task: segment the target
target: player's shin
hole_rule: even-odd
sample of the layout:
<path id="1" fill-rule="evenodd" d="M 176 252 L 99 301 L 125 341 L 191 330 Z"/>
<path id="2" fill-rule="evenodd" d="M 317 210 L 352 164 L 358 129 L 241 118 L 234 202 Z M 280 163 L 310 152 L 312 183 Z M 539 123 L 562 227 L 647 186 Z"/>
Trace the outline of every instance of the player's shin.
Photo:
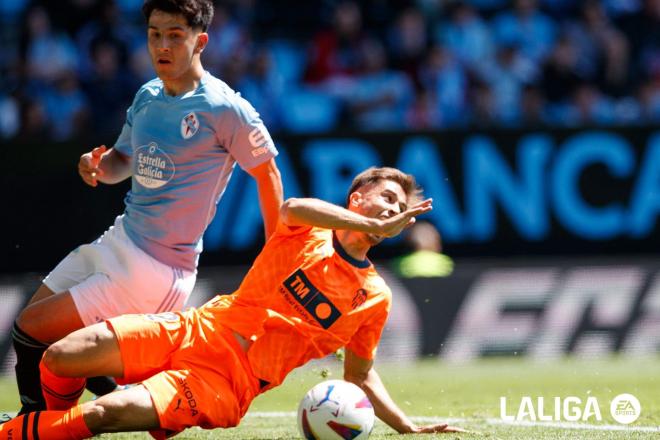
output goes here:
<path id="1" fill-rule="evenodd" d="M 49 410 L 65 410 L 74 407 L 85 389 L 86 378 L 78 378 L 60 377 L 51 372 L 43 361 L 40 364 L 41 383 L 43 390 L 43 395 Z"/>
<path id="2" fill-rule="evenodd" d="M 40 380 L 39 365 L 44 352 L 48 348 L 48 344 L 43 343 L 33 338 L 22 330 L 15 322 L 12 331 L 12 340 L 17 360 L 15 368 L 17 385 L 19 392 L 22 407 L 19 413 L 19 415 L 38 410 L 44 410 L 46 406 L 42 393 Z"/>
<path id="3" fill-rule="evenodd" d="M 37 440 L 41 439 L 56 440 L 72 440 L 83 439 L 92 437 L 92 433 L 84 422 L 82 410 L 79 405 L 66 411 L 38 411 L 33 413 L 22 415 L 0 425 L 0 440 L 15 440 L 19 439 L 28 440 Z"/>

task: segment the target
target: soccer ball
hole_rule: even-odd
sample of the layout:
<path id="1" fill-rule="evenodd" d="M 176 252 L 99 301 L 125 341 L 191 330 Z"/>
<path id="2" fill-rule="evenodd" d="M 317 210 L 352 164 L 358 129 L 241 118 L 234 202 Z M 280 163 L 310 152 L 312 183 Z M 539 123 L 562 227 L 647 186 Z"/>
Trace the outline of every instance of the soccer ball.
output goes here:
<path id="1" fill-rule="evenodd" d="M 373 428 L 375 417 L 373 407 L 364 392 L 355 384 L 341 380 L 329 380 L 316 385 L 308 391 L 300 403 L 298 410 L 298 428 L 303 437 L 308 440 L 363 440 L 368 438 Z"/>

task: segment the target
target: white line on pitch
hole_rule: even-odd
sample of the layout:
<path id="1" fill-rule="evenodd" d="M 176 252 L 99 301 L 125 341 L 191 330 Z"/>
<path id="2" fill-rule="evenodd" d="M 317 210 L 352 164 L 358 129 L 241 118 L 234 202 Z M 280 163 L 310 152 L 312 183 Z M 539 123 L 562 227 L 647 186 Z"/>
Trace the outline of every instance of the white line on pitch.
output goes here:
<path id="1" fill-rule="evenodd" d="M 511 422 L 502 420 L 497 418 L 477 419 L 455 418 L 430 417 L 426 416 L 414 416 L 410 418 L 416 422 L 427 423 L 476 423 L 483 422 L 493 425 L 504 425 L 528 427 L 534 427 L 541 426 L 557 428 L 608 431 L 652 432 L 660 432 L 660 426 L 655 427 L 651 426 L 637 426 L 615 425 L 605 424 L 601 425 L 569 422 L 543 422 L 525 421 Z M 296 417 L 297 412 L 264 412 L 256 411 L 247 413 L 245 417 L 283 418 Z"/>

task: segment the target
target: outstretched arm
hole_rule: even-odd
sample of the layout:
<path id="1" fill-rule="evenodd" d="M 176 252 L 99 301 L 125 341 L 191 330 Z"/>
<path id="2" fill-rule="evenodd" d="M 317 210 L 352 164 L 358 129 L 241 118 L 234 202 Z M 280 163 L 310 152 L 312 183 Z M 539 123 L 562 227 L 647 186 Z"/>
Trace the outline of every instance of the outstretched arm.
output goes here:
<path id="1" fill-rule="evenodd" d="M 96 187 L 99 181 L 108 184 L 114 184 L 122 181 L 129 177 L 132 173 L 130 157 L 123 154 L 113 148 L 107 150 L 104 144 L 81 156 L 79 161 L 78 168 L 79 173 L 84 182 L 91 186 Z"/>
<path id="2" fill-rule="evenodd" d="M 445 424 L 439 424 L 424 426 L 419 426 L 411 421 L 392 399 L 373 366 L 373 361 L 361 358 L 346 348 L 344 364 L 344 379 L 357 385 L 365 392 L 374 408 L 376 416 L 399 433 L 412 433 L 467 432 L 463 429 Z"/>
<path id="3" fill-rule="evenodd" d="M 319 199 L 311 198 L 290 198 L 285 201 L 280 211 L 281 221 L 288 226 L 301 226 L 306 225 L 338 230 L 350 230 L 375 234 L 385 237 L 392 237 L 398 235 L 401 231 L 414 222 L 414 218 L 432 209 L 432 199 L 427 199 L 412 206 L 405 211 L 389 218 L 371 218 Z"/>
<path id="4" fill-rule="evenodd" d="M 247 171 L 255 180 L 257 184 L 261 211 L 264 221 L 265 239 L 266 241 L 275 230 L 277 223 L 279 212 L 283 199 L 283 187 L 279 170 L 274 159 L 270 159 L 269 161 Z"/>

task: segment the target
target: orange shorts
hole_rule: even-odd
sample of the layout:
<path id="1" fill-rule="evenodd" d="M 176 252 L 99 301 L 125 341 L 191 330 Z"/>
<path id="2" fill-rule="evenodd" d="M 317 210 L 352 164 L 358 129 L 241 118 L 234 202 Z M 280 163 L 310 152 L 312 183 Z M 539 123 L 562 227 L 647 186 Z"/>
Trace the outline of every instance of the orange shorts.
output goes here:
<path id="1" fill-rule="evenodd" d="M 236 426 L 259 391 L 259 381 L 251 373 L 245 353 L 229 328 L 200 319 L 196 310 L 191 309 L 186 312 L 137 315 L 126 315 L 110 319 L 107 323 L 117 336 L 124 367 L 124 376 L 117 381 L 121 383 L 142 383 L 149 391 L 159 418 L 161 428 L 172 433 L 177 433 L 188 427 L 197 426 L 207 429 Z"/>

